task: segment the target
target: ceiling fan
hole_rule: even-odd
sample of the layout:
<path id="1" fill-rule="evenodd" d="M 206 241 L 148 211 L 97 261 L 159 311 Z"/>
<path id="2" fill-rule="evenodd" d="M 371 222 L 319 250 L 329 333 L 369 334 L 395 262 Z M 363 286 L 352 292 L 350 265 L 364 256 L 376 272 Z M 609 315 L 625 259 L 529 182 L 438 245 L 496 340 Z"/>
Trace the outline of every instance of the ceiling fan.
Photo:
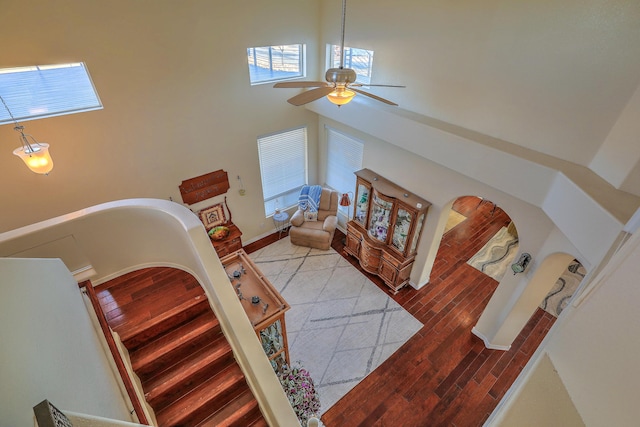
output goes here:
<path id="1" fill-rule="evenodd" d="M 344 68 L 344 40 L 345 32 L 346 0 L 342 0 L 342 17 L 340 55 L 340 63 L 339 68 L 331 68 L 326 71 L 325 76 L 326 82 L 316 81 L 296 81 L 275 83 L 274 88 L 315 88 L 301 93 L 287 100 L 291 104 L 295 106 L 300 106 L 321 98 L 325 96 L 333 103 L 340 106 L 350 102 L 357 93 L 364 95 L 392 106 L 397 106 L 398 104 L 381 97 L 356 88 L 364 86 L 370 87 L 374 86 L 383 87 L 406 87 L 402 86 L 377 84 L 365 84 L 357 83 L 357 75 L 354 69 L 348 68 Z"/>

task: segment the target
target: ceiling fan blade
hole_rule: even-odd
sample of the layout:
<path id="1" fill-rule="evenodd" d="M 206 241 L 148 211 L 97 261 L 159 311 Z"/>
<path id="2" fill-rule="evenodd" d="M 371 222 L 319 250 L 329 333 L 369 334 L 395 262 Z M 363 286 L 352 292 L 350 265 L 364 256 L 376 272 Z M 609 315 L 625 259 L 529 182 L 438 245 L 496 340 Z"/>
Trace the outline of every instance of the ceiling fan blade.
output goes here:
<path id="1" fill-rule="evenodd" d="M 313 101 L 321 98 L 327 95 L 335 89 L 331 86 L 327 86 L 309 90 L 301 93 L 287 100 L 291 104 L 296 106 L 300 106 Z"/>
<path id="2" fill-rule="evenodd" d="M 351 87 L 350 88 L 350 89 L 360 94 L 364 95 L 392 106 L 397 106 L 399 105 L 395 103 L 386 99 L 380 97 L 361 90 Z"/>
<path id="3" fill-rule="evenodd" d="M 274 88 L 297 88 L 316 87 L 320 87 L 327 86 L 328 82 L 312 81 L 292 81 L 288 82 L 281 82 L 274 84 Z"/>
<path id="4" fill-rule="evenodd" d="M 402 85 L 397 85 L 377 84 L 368 84 L 355 83 L 348 85 L 351 87 L 389 87 L 402 88 L 406 88 L 406 86 Z"/>

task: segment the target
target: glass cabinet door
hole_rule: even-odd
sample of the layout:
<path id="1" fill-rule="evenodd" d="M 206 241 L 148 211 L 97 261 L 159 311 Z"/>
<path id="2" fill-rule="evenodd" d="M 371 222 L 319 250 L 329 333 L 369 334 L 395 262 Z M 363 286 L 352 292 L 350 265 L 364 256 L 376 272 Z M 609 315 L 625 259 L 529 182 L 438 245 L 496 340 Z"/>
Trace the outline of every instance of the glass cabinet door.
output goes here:
<path id="1" fill-rule="evenodd" d="M 388 230 L 390 226 L 390 218 L 393 207 L 393 203 L 382 198 L 374 191 L 372 196 L 370 217 L 368 230 L 368 234 L 375 239 L 382 242 L 386 242 L 387 238 Z"/>
<path id="2" fill-rule="evenodd" d="M 407 240 L 410 232 L 412 219 L 412 214 L 403 208 L 399 207 L 397 212 L 396 219 L 393 231 L 393 235 L 391 243 L 398 251 L 404 254 L 407 244 Z"/>
<path id="3" fill-rule="evenodd" d="M 366 220 L 368 211 L 369 199 L 370 188 L 369 188 L 361 183 L 358 183 L 357 188 L 357 192 L 355 201 L 354 206 L 355 204 L 354 220 L 362 225 L 363 227 L 366 226 Z"/>
<path id="4" fill-rule="evenodd" d="M 275 354 L 284 348 L 284 342 L 282 333 L 282 329 L 281 325 L 280 320 L 276 320 L 274 323 L 266 327 L 260 331 L 260 337 L 263 348 L 267 356 L 271 356 Z"/>
<path id="5" fill-rule="evenodd" d="M 423 225 L 425 217 L 425 213 L 423 213 L 419 216 L 413 236 L 410 253 L 412 253 L 416 251 L 421 231 L 421 229 Z"/>

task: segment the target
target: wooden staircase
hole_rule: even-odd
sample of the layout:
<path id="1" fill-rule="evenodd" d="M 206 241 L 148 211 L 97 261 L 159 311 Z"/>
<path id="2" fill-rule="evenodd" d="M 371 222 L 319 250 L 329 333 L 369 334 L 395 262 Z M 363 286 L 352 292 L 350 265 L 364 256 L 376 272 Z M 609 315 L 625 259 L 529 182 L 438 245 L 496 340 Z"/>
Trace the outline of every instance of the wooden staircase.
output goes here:
<path id="1" fill-rule="evenodd" d="M 259 427 L 267 424 L 249 387 L 202 289 L 193 276 L 179 269 L 157 267 L 135 271 L 95 287 L 96 294 L 111 329 L 118 333 L 130 356 L 132 369 L 140 379 L 147 402 L 153 408 L 159 427 Z"/>

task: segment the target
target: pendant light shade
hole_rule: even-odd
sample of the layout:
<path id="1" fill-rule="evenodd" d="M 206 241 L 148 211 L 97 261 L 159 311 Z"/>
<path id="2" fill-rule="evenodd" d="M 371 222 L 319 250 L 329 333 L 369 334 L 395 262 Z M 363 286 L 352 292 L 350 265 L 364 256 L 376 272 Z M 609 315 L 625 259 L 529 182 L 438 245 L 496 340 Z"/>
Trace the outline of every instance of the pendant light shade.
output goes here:
<path id="1" fill-rule="evenodd" d="M 21 146 L 13 150 L 13 154 L 21 158 L 30 170 L 35 173 L 47 175 L 53 168 L 53 162 L 49 150 L 49 144 L 39 142 L 32 136 L 24 133 L 24 127 L 17 122 L 6 103 L 4 99 L 0 95 L 0 100 L 4 106 L 15 125 L 13 129 L 20 134 L 20 138 Z"/>
<path id="2" fill-rule="evenodd" d="M 37 143 L 19 147 L 14 150 L 13 154 L 21 158 L 30 170 L 39 174 L 48 174 L 53 168 L 53 162 L 49 150 L 49 144 L 45 143 Z"/>

